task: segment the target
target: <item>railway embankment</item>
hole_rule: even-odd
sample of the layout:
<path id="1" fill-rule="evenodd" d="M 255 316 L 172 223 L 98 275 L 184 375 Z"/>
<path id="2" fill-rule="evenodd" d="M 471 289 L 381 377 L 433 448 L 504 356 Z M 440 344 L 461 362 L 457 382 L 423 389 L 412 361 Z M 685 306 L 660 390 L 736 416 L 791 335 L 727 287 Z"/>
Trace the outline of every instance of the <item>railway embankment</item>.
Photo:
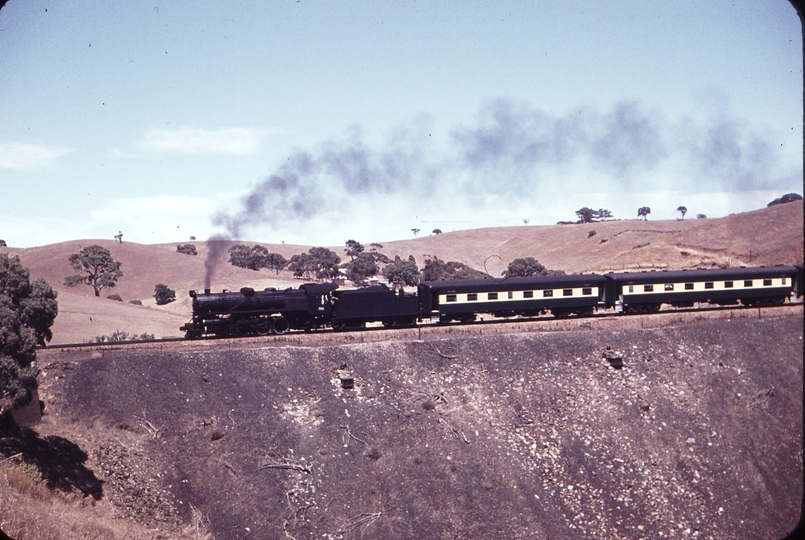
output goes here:
<path id="1" fill-rule="evenodd" d="M 315 346 L 287 341 L 229 340 L 129 348 L 41 351 L 40 394 L 46 405 L 43 422 L 29 436 L 41 441 L 66 440 L 86 456 L 79 466 L 74 460 L 57 465 L 75 484 L 65 486 L 113 507 L 118 515 L 170 534 L 200 510 L 217 538 L 781 538 L 798 523 L 802 497 L 803 316 L 798 312 L 763 312 L 763 317 L 630 318 L 564 322 L 569 329 L 494 325 L 421 334 L 416 330 L 378 332 L 330 343 L 324 335 Z"/>

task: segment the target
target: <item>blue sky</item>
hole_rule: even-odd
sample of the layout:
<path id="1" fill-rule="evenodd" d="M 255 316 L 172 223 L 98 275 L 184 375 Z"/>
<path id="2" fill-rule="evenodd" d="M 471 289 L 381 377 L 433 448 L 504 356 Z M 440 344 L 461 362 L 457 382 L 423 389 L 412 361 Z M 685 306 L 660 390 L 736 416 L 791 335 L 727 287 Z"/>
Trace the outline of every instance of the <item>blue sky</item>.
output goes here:
<path id="1" fill-rule="evenodd" d="M 76 239 L 110 238 L 122 230 L 125 240 L 147 243 L 177 242 L 220 234 L 249 241 L 339 245 L 351 237 L 365 243 L 412 237 L 411 228 L 451 230 L 572 220 L 580 207 L 609 208 L 616 218 L 636 219 L 639 206 L 651 206 L 650 219 L 675 219 L 677 206 L 713 217 L 759 208 L 785 192 L 803 192 L 803 132 L 801 20 L 788 2 L 779 0 L 684 2 L 481 2 L 465 1 L 313 2 L 83 2 L 11 0 L 0 10 L 0 237 L 16 248 Z"/>

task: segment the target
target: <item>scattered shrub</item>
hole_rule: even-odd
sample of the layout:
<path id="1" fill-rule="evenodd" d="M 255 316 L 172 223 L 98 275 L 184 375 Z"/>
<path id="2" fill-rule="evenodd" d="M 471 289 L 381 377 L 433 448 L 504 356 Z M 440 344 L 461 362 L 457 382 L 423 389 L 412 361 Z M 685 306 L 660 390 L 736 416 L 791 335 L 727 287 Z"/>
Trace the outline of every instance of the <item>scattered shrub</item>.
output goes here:
<path id="1" fill-rule="evenodd" d="M 769 207 L 781 204 L 803 200 L 802 196 L 796 193 L 788 193 L 779 198 L 775 199 L 766 205 Z"/>
<path id="2" fill-rule="evenodd" d="M 197 251 L 195 245 L 191 244 L 183 244 L 177 246 L 177 252 L 190 255 L 197 256 Z"/>
<path id="3" fill-rule="evenodd" d="M 23 462 L 22 464 L 18 466 L 18 470 L 35 482 L 40 483 L 43 481 L 43 476 L 41 470 L 35 465 Z"/>
<path id="4" fill-rule="evenodd" d="M 107 296 L 107 300 L 108 299 L 116 301 L 123 302 L 123 300 L 121 296 L 117 294 L 111 294 Z"/>
<path id="5" fill-rule="evenodd" d="M 142 306 L 143 305 L 141 300 L 137 299 L 134 299 L 129 301 L 130 304 Z"/>
<path id="6" fill-rule="evenodd" d="M 596 235 L 598 233 L 594 230 L 590 230 L 588 233 L 588 238 L 589 238 Z"/>
<path id="7" fill-rule="evenodd" d="M 144 333 L 139 335 L 117 330 L 113 334 L 106 336 L 108 335 L 97 336 L 94 338 L 96 343 L 142 340 L 151 340 L 155 339 L 154 334 Z"/>
<path id="8" fill-rule="evenodd" d="M 154 297 L 156 300 L 157 305 L 163 305 L 167 304 L 176 300 L 176 296 L 175 291 L 171 289 L 165 284 L 160 283 L 155 286 Z"/>
<path id="9" fill-rule="evenodd" d="M 34 465 L 22 462 L 18 465 L 9 466 L 5 468 L 4 480 L 9 486 L 18 493 L 26 496 L 38 501 L 50 501 L 53 496 L 52 492 L 46 485 L 43 480 L 43 476 L 39 468 Z"/>

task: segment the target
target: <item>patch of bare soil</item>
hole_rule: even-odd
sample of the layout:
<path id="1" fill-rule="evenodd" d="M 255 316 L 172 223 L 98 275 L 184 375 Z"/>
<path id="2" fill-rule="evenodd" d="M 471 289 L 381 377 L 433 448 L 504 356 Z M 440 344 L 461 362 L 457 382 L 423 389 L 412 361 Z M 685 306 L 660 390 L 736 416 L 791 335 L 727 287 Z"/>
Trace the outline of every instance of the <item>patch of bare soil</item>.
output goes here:
<path id="1" fill-rule="evenodd" d="M 370 333 L 348 335 L 386 335 L 388 339 L 363 343 L 299 345 L 289 341 L 228 340 L 126 349 L 43 351 L 40 357 L 41 393 L 46 402 L 45 433 L 72 439 L 87 456 L 87 466 L 102 483 L 102 496 L 124 516 L 168 526 L 176 516 L 189 522 L 192 505 L 209 517 L 216 538 L 780 538 L 797 525 L 802 499 L 802 315 L 763 310 L 758 317 L 690 318 L 643 328 L 639 318 L 580 321 L 574 331 L 486 331 L 487 327 L 462 327 L 462 333 Z"/>

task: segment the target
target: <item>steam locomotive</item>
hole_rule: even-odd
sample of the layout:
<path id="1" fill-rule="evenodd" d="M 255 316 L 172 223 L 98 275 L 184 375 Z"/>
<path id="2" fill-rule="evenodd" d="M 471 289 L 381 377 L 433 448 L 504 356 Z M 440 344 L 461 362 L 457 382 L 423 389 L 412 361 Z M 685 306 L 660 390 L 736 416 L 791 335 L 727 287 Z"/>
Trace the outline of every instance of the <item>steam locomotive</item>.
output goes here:
<path id="1" fill-rule="evenodd" d="M 421 282 L 415 293 L 393 290 L 383 284 L 354 290 L 339 290 L 336 283 L 311 283 L 283 290 L 268 288 L 259 292 L 247 286 L 236 292 L 211 293 L 209 288 L 202 293 L 192 292 L 193 318 L 179 329 L 189 338 L 282 334 L 295 330 L 310 331 L 323 328 L 342 330 L 363 328 L 370 323 L 380 323 L 386 327 L 409 327 L 425 321 L 443 324 L 472 322 L 482 313 L 500 317 L 532 317 L 550 314 L 556 317 L 610 313 L 651 313 L 659 311 L 663 305 L 678 307 L 692 307 L 698 304 L 758 306 L 778 305 L 802 297 L 805 284 L 802 266 L 775 266 L 769 267 L 539 276 L 502 279 L 485 279 Z"/>

